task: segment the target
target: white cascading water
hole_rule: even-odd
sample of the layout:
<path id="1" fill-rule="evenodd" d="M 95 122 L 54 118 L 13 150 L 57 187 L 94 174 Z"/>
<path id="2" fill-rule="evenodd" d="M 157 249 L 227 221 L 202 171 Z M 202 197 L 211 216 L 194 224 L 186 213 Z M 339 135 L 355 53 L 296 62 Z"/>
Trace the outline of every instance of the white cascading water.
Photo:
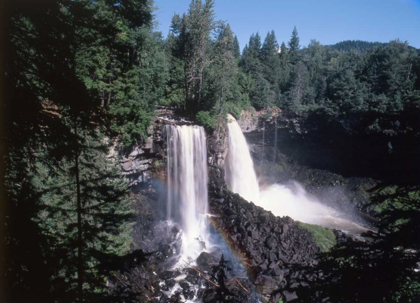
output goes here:
<path id="1" fill-rule="evenodd" d="M 225 172 L 227 184 L 232 191 L 242 196 L 245 200 L 255 202 L 253 203 L 258 204 L 260 192 L 257 179 L 254 168 L 253 162 L 244 136 L 240 127 L 233 116 L 228 115 L 228 138 L 229 150 L 225 164 Z"/>
<path id="2" fill-rule="evenodd" d="M 228 115 L 228 124 L 229 150 L 226 163 L 226 182 L 233 192 L 237 193 L 248 201 L 251 201 L 278 216 L 288 216 L 296 220 L 307 223 L 322 225 L 328 227 L 340 229 L 355 234 L 359 234 L 367 229 L 345 219 L 340 218 L 341 216 L 338 212 L 322 204 L 314 197 L 307 193 L 303 187 L 297 182 L 292 182 L 286 185 L 274 184 L 260 191 L 253 163 L 246 140 L 235 118 L 230 115 Z"/>
<path id="3" fill-rule="evenodd" d="M 193 126 L 179 126 L 167 125 L 168 162 L 168 185 L 167 212 L 168 220 L 179 224 L 182 230 L 182 250 L 181 254 L 192 261 L 196 259 L 203 249 L 204 245 L 207 241 L 208 231 L 206 216 L 208 209 L 208 187 L 206 134 L 203 127 Z"/>

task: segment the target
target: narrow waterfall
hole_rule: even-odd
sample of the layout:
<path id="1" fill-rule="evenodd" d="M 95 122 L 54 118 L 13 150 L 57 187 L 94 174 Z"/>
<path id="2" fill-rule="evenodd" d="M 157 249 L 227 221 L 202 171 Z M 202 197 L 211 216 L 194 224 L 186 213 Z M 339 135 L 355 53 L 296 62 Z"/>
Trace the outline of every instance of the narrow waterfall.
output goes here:
<path id="1" fill-rule="evenodd" d="M 259 187 L 252 160 L 245 137 L 244 136 L 240 127 L 233 116 L 228 115 L 228 138 L 229 150 L 225 165 L 225 169 L 226 181 L 229 187 L 233 192 L 237 193 L 245 199 L 258 204 L 259 198 Z"/>
<path id="2" fill-rule="evenodd" d="M 275 124 L 274 128 L 275 126 L 274 139 L 274 146 L 273 161 L 276 162 L 277 158 L 277 142 L 278 138 L 277 138 L 278 133 L 277 122 L 277 116 L 275 119 Z"/>
<path id="3" fill-rule="evenodd" d="M 264 160 L 265 152 L 265 120 L 263 121 L 262 136 L 262 152 L 261 157 L 262 155 L 262 160 Z"/>
<path id="4" fill-rule="evenodd" d="M 167 165 L 168 183 L 167 212 L 168 220 L 173 222 L 179 224 L 182 230 L 182 255 L 195 260 L 195 259 L 205 246 L 208 234 L 206 216 L 208 209 L 208 183 L 206 135 L 203 127 L 193 126 L 179 126 L 167 125 L 167 135 L 168 157 Z"/>

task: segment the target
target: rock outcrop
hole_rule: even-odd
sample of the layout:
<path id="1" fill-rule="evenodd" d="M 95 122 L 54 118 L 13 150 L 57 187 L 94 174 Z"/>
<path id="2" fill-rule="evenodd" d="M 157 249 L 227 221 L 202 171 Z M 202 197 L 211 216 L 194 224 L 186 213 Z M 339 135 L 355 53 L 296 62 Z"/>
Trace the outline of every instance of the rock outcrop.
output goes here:
<path id="1" fill-rule="evenodd" d="M 420 140 L 411 126 L 420 124 L 418 119 L 413 122 L 413 117 L 406 116 L 402 113 L 392 113 L 379 117 L 373 114 L 361 114 L 355 113 L 340 117 L 326 114 L 320 110 L 299 115 L 293 113 L 273 112 L 268 113 L 264 111 L 258 112 L 247 111 L 243 119 L 238 120 L 247 137 L 248 142 L 255 144 L 263 144 L 263 136 L 265 146 L 277 147 L 280 152 L 291 160 L 301 165 L 316 169 L 329 171 L 347 178 L 352 177 L 370 178 L 388 182 L 407 182 L 420 179 L 417 172 L 420 168 L 420 144 L 412 144 Z"/>
<path id="2" fill-rule="evenodd" d="M 257 206 L 244 200 L 240 196 L 229 191 L 223 179 L 220 168 L 212 166 L 210 170 L 210 184 L 209 188 L 211 213 L 216 216 L 211 218 L 212 224 L 220 233 L 228 235 L 228 239 L 231 249 L 238 254 L 247 268 L 250 277 L 258 289 L 258 293 L 267 299 L 271 298 L 271 293 L 285 289 L 294 281 L 291 277 L 295 274 L 291 269 L 293 265 L 310 266 L 317 264 L 317 255 L 320 251 L 312 236 L 307 230 L 303 229 L 289 217 L 280 218 Z M 288 295 L 281 293 L 282 298 L 287 302 L 296 296 L 292 293 Z"/>

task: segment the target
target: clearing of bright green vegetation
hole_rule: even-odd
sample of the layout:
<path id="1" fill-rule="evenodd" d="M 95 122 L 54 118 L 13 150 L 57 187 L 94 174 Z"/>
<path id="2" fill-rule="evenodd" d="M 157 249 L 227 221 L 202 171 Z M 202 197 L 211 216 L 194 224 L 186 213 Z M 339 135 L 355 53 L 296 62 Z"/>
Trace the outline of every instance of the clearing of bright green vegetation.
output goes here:
<path id="1" fill-rule="evenodd" d="M 313 236 L 315 241 L 320 248 L 321 248 L 322 252 L 326 252 L 330 251 L 331 248 L 337 244 L 336 237 L 331 229 L 317 225 L 315 225 L 299 222 L 299 226 L 303 228 L 308 230 Z"/>

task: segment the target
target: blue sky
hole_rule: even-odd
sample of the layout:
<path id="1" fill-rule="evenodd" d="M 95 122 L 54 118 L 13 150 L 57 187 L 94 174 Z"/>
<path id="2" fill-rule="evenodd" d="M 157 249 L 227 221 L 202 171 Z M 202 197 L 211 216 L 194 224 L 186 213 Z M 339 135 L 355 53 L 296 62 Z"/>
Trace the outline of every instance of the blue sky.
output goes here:
<path id="1" fill-rule="evenodd" d="M 324 44 L 333 44 L 345 40 L 360 40 L 386 42 L 398 38 L 408 41 L 410 45 L 420 48 L 420 0 L 216 0 L 215 11 L 217 20 L 224 20 L 228 22 L 238 37 L 242 49 L 248 41 L 251 34 L 255 32 L 259 32 L 263 40 L 269 30 L 274 30 L 279 44 L 283 41 L 288 41 L 294 26 L 298 29 L 302 47 L 308 45 L 311 39 L 315 39 Z M 187 12 L 190 0 L 155 0 L 155 4 L 158 8 L 155 14 L 159 25 L 159 30 L 166 36 L 169 30 L 171 19 L 174 13 L 180 13 Z"/>

